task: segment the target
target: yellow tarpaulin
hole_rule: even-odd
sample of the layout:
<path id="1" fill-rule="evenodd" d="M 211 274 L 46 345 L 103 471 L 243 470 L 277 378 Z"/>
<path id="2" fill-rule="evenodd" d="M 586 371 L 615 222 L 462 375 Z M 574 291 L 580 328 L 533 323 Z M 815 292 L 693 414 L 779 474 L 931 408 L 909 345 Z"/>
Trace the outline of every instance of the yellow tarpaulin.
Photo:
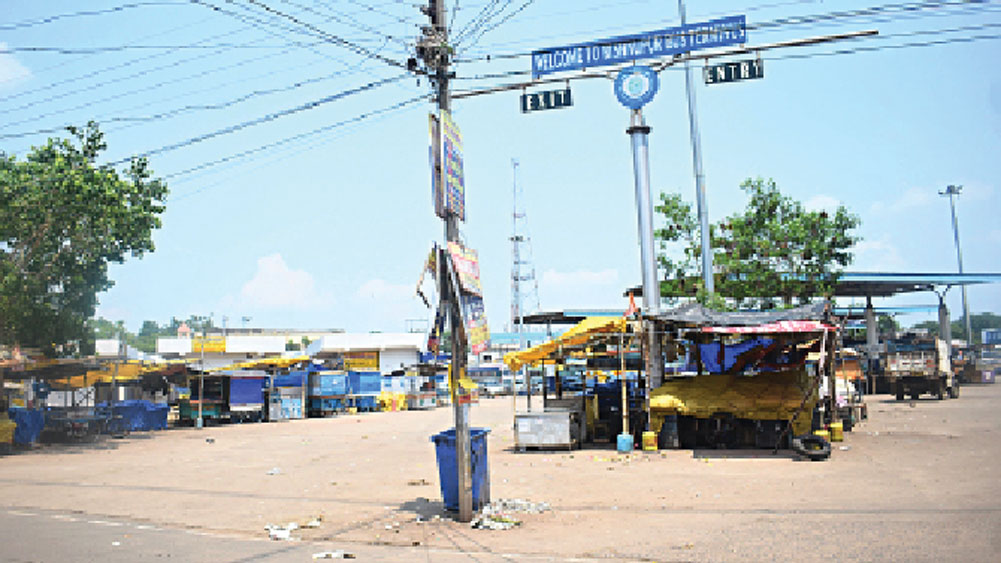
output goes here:
<path id="1" fill-rule="evenodd" d="M 286 368 L 299 363 L 310 360 L 308 356 L 300 356 L 296 357 L 268 357 L 234 363 L 229 365 L 206 370 L 206 372 L 214 372 L 230 370 L 235 370 L 273 368 Z"/>
<path id="2" fill-rule="evenodd" d="M 619 317 L 588 317 L 557 338 L 520 352 L 512 352 L 505 355 L 503 359 L 511 371 L 516 371 L 525 365 L 534 364 L 542 360 L 552 358 L 555 352 L 561 347 L 579 346 L 587 343 L 593 336 L 603 333 L 625 332 L 627 319 Z"/>
<path id="3" fill-rule="evenodd" d="M 782 372 L 765 372 L 751 376 L 720 374 L 709 374 L 696 377 L 668 380 L 660 387 L 651 391 L 650 396 L 651 415 L 662 420 L 663 414 L 676 414 L 708 419 L 717 413 L 729 413 L 738 418 L 757 420 L 789 420 L 800 405 L 807 389 L 813 384 L 804 369 Z M 817 398 L 814 389 L 803 410 L 797 419 L 794 429 L 795 434 L 803 434 L 809 431 L 812 410 Z"/>

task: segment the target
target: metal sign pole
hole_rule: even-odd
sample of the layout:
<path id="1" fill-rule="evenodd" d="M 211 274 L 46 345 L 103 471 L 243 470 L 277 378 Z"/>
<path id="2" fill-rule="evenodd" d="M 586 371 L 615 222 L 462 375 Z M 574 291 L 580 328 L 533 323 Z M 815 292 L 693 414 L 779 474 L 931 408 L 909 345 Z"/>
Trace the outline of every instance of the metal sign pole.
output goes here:
<path id="1" fill-rule="evenodd" d="M 643 285 L 643 316 L 648 317 L 659 314 L 660 288 L 657 276 L 656 256 L 654 250 L 653 221 L 653 207 L 650 193 L 648 136 L 651 129 L 645 123 L 641 109 L 634 109 L 631 114 L 631 123 L 627 132 L 631 137 L 635 183 L 635 194 L 638 219 Z M 662 384 L 662 366 L 659 342 L 652 321 L 647 320 L 643 322 L 647 340 L 646 371 L 650 388 L 656 388 Z"/>
<path id="2" fill-rule="evenodd" d="M 697 114 L 696 95 L 693 76 L 689 61 L 685 60 L 684 65 L 690 129 L 690 139 L 693 156 L 693 168 L 696 182 L 697 210 L 700 222 L 701 244 L 701 263 L 705 290 L 708 297 L 714 293 L 714 283 L 708 211 L 706 197 L 705 178 L 702 163 L 700 133 L 697 120 Z M 682 27 L 686 26 L 686 16 L 684 0 L 678 0 L 678 8 Z"/>

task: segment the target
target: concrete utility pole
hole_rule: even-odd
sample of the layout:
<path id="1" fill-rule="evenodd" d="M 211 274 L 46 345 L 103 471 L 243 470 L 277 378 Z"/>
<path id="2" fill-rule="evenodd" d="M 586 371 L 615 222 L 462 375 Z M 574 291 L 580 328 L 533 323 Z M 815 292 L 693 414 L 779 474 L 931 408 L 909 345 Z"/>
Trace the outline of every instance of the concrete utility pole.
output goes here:
<path id="1" fill-rule="evenodd" d="M 958 272 L 963 275 L 963 266 L 957 219 L 954 200 L 954 196 L 958 197 L 961 192 L 962 186 L 953 185 L 949 185 L 944 192 L 939 192 L 939 195 L 948 196 L 950 203 L 952 224 L 958 264 Z M 962 290 L 962 300 L 964 319 L 967 341 L 968 345 L 973 345 L 973 340 L 972 331 L 967 298 L 967 288 L 964 283 L 961 288 Z M 951 328 L 950 326 L 949 337 L 951 343 Z"/>
<path id="2" fill-rule="evenodd" d="M 466 392 L 461 387 L 461 378 L 465 373 L 465 367 L 467 351 L 459 295 L 456 288 L 451 289 L 447 243 L 460 241 L 458 227 L 459 218 L 450 210 L 445 210 L 444 235 L 447 248 L 440 253 L 439 268 L 442 305 L 448 311 L 451 330 L 451 363 L 450 378 L 455 425 L 459 521 L 468 522 L 472 520 L 472 480 L 469 419 L 469 405 Z M 444 114 L 450 112 L 449 75 L 449 61 L 451 50 L 448 41 L 447 18 L 445 0 L 429 0 L 429 4 L 420 8 L 430 18 L 431 26 L 422 27 L 423 37 L 419 40 L 417 54 L 424 62 L 428 70 L 428 75 L 436 89 L 437 104 L 439 111 L 439 134 L 435 136 L 433 149 L 436 154 L 441 154 L 441 132 L 444 127 Z M 440 188 L 446 191 L 447 185 L 439 175 Z"/>
<path id="3" fill-rule="evenodd" d="M 696 94 L 690 62 L 686 59 L 684 63 L 686 88 L 690 129 L 690 139 L 693 157 L 693 167 L 696 183 L 697 209 L 700 224 L 701 242 L 701 262 L 705 291 L 710 297 L 714 292 L 713 263 L 711 249 L 710 230 L 708 216 L 708 206 L 706 198 L 705 177 L 702 164 L 700 132 L 698 127 L 697 114 Z M 678 0 L 678 9 L 682 26 L 686 25 L 686 15 L 684 0 Z"/>

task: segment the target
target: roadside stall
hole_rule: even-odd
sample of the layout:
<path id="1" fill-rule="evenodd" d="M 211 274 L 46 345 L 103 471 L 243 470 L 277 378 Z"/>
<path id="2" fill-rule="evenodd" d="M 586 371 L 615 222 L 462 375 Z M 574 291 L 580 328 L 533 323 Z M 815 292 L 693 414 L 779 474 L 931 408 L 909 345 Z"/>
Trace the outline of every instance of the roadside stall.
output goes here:
<path id="1" fill-rule="evenodd" d="M 545 385 L 542 392 L 542 410 L 531 409 L 532 385 L 527 386 L 527 411 L 514 413 L 515 447 L 522 451 L 528 448 L 569 448 L 580 447 L 588 438 L 588 421 L 594 421 L 598 400 L 589 401 L 585 393 L 563 394 L 563 376 L 571 372 L 564 368 L 557 369 L 571 354 L 579 353 L 583 356 L 592 352 L 587 348 L 601 338 L 623 341 L 627 326 L 627 319 L 620 317 L 591 317 L 585 319 L 559 337 L 523 351 L 506 354 L 504 360 L 513 374 L 523 367 L 532 365 L 541 366 L 544 373 L 547 366 L 553 371 L 552 391 L 555 397 L 550 398 Z M 619 351 L 625 350 L 620 341 Z"/>
<path id="2" fill-rule="evenodd" d="M 682 370 L 650 394 L 650 431 L 656 432 L 660 447 L 742 447 L 775 448 L 788 447 L 793 437 L 811 432 L 812 413 L 819 399 L 818 387 L 824 373 L 831 373 L 836 327 L 821 321 L 825 315 L 824 303 L 777 311 L 721 313 L 693 304 L 658 315 L 658 321 L 675 326 L 679 338 L 668 346 L 669 360 L 684 358 Z"/>

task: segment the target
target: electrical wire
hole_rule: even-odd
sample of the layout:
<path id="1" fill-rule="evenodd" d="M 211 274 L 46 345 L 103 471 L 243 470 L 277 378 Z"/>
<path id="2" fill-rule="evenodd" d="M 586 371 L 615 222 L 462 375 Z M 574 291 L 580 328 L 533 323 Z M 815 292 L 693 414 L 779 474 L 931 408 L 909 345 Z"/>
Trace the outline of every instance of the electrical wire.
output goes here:
<path id="1" fill-rule="evenodd" d="M 429 95 L 424 94 L 383 108 L 369 111 L 341 121 L 288 137 L 214 160 L 202 163 L 192 167 L 165 175 L 164 180 L 174 179 L 226 163 L 241 159 L 261 152 L 266 151 L 317 135 L 331 131 L 349 125 L 354 124 L 379 115 L 385 114 L 428 99 Z M 182 199 L 204 190 L 200 189 L 177 198 Z"/>
<path id="2" fill-rule="evenodd" d="M 190 146 L 210 139 L 281 118 L 290 115 L 313 109 L 332 102 L 400 80 L 409 76 L 407 73 L 370 82 L 364 85 L 349 89 L 280 111 L 270 113 L 260 117 L 196 136 L 188 139 L 143 152 L 140 156 L 147 157 Z M 132 157 L 115 161 L 109 164 L 115 166 L 129 162 Z"/>
<path id="3" fill-rule="evenodd" d="M 136 8 L 158 6 L 172 6 L 183 5 L 183 2 L 165 1 L 145 1 L 143 2 L 133 2 L 106 9 L 84 11 L 69 13 L 59 14 L 35 20 L 29 20 L 7 24 L 0 24 L 0 31 L 9 31 L 27 28 L 50 23 L 63 19 L 88 16 L 102 15 Z"/>
<path id="4" fill-rule="evenodd" d="M 128 60 L 121 63 L 100 69 L 81 75 L 69 77 L 46 85 L 0 97 L 0 101 L 12 100 L 23 96 L 45 91 L 64 84 L 72 83 L 115 70 L 128 67 L 138 63 L 162 57 L 170 54 L 169 52 L 150 55 Z M 190 28 L 189 23 L 164 30 L 163 32 L 144 37 L 147 39 L 164 35 L 169 35 L 177 31 Z M 70 64 L 76 63 L 89 57 L 86 56 L 64 61 L 41 70 L 40 72 L 46 72 Z M 229 32 L 215 35 L 200 41 L 219 39 L 238 33 L 240 29 Z M 203 23 L 208 20 L 203 20 L 198 23 Z"/>
<path id="5" fill-rule="evenodd" d="M 285 13 L 270 7 L 258 0 L 247 0 L 252 4 L 270 13 L 287 19 L 313 32 L 322 38 L 327 40 L 332 43 L 345 48 L 357 54 L 371 59 L 378 60 L 395 67 L 406 69 L 406 64 L 394 60 L 337 36 L 324 31 L 291 15 Z"/>
<path id="6" fill-rule="evenodd" d="M 326 43 L 317 41 L 309 43 L 290 43 L 282 45 L 264 45 L 256 43 L 237 44 L 233 43 L 225 44 L 195 45 L 188 44 L 184 45 L 129 45 L 73 48 L 65 47 L 35 46 L 8 47 L 0 48 L 0 54 L 10 54 L 22 52 L 36 52 L 60 54 L 92 54 L 118 52 L 134 50 L 172 50 L 170 51 L 213 49 L 277 49 L 291 47 L 300 48 L 321 45 Z"/>
<path id="7" fill-rule="evenodd" d="M 223 102 L 211 104 L 187 105 L 145 116 L 128 116 L 110 117 L 94 120 L 102 123 L 131 123 L 157 121 L 173 117 L 177 115 L 194 111 L 216 110 L 225 109 L 254 98 L 299 89 L 308 85 L 339 78 L 338 74 L 325 73 L 322 75 L 297 81 L 289 85 L 267 89 L 254 90 L 250 92 Z M 0 139 L 21 138 L 34 135 L 54 133 L 66 130 L 66 125 L 33 130 L 32 131 L 6 134 L 0 134 Z"/>
<path id="8" fill-rule="evenodd" d="M 528 0 L 515 10 L 509 13 L 503 18 L 495 23 L 484 29 L 472 39 L 468 47 L 469 48 L 474 47 L 483 36 L 508 21 L 512 18 L 520 13 L 536 1 L 534 0 Z"/>
<path id="9" fill-rule="evenodd" d="M 359 30 L 375 34 L 383 38 L 396 42 L 409 49 L 411 45 L 408 41 L 392 35 L 386 34 L 379 30 L 361 23 L 349 16 L 344 16 L 344 18 L 349 19 L 351 23 L 346 23 L 342 18 L 332 12 L 322 13 L 307 6 L 288 0 L 281 0 L 283 3 L 297 7 L 309 13 L 323 17 L 327 17 L 327 21 L 334 20 L 340 23 L 344 23 Z"/>
<path id="10" fill-rule="evenodd" d="M 925 0 L 918 2 L 910 2 L 886 4 L 853 10 L 789 17 L 758 23 L 747 24 L 746 30 L 768 31 L 792 27 L 849 19 L 856 19 L 877 16 L 887 17 L 892 16 L 910 15 L 921 11 L 955 8 L 962 8 L 975 10 L 979 12 L 992 8 L 992 0 Z M 517 52 L 501 55 L 487 55 L 469 58 L 458 58 L 455 62 L 475 62 L 498 59 L 511 59 L 531 56 L 532 52 Z"/>

